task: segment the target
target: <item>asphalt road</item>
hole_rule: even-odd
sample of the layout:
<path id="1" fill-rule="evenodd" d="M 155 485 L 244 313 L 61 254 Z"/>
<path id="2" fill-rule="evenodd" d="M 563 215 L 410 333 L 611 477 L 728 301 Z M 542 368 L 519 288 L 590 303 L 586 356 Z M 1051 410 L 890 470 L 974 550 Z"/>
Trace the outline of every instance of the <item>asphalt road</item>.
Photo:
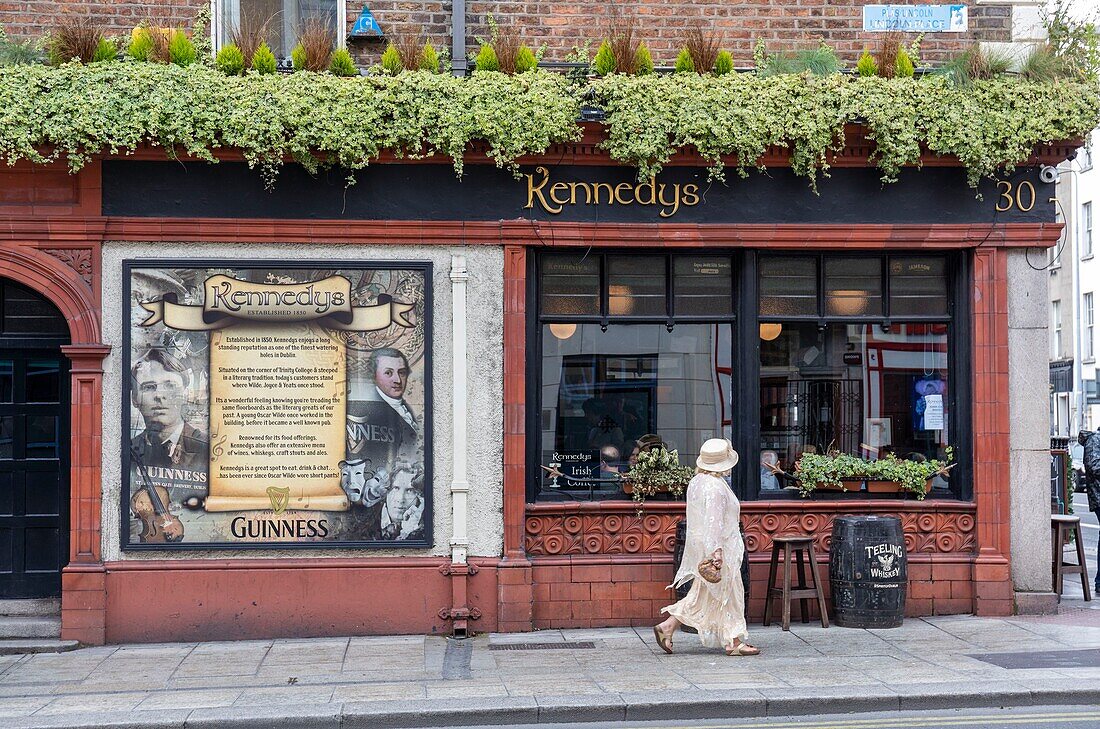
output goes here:
<path id="1" fill-rule="evenodd" d="M 629 722 L 566 724 L 554 724 L 554 729 L 848 729 L 995 729 L 1005 727 L 1016 729 L 1095 729 L 1100 723 L 1100 705 L 1088 706 L 1040 706 L 994 710 L 983 709 L 851 714 L 824 716 L 778 717 L 763 719 L 748 719 L 659 722 Z M 546 725 L 523 725 L 513 729 L 546 729 Z"/>

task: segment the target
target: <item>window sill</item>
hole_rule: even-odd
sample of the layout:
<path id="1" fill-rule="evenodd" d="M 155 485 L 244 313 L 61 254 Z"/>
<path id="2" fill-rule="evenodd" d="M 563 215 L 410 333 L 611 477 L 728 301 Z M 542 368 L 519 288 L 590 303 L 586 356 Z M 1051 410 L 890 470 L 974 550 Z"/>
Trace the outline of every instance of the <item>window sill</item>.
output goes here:
<path id="1" fill-rule="evenodd" d="M 1079 259 L 1083 262 L 1092 260 L 1096 256 L 1092 253 L 1088 253 L 1090 254 L 1084 255 Z"/>
<path id="2" fill-rule="evenodd" d="M 1091 364 L 1095 364 L 1096 360 L 1095 357 L 1088 357 L 1082 359 L 1082 364 L 1084 365 Z"/>

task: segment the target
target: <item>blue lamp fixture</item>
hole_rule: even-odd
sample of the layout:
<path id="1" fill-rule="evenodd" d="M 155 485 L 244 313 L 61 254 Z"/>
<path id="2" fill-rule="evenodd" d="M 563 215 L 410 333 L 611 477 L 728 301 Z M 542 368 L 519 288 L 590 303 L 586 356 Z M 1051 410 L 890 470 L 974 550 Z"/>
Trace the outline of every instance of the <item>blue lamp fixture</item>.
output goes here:
<path id="1" fill-rule="evenodd" d="M 350 34 L 352 38 L 369 39 L 383 39 L 384 35 L 378 23 L 367 6 L 364 6 L 353 26 Z"/>

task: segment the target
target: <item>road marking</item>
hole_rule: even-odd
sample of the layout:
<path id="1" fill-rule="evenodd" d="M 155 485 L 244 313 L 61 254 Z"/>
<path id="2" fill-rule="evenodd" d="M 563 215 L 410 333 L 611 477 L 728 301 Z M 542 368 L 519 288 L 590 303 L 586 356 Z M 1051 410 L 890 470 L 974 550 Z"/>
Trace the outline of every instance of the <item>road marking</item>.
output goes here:
<path id="1" fill-rule="evenodd" d="M 705 726 L 701 729 L 876 729 L 920 727 L 977 726 L 984 727 L 1033 723 L 1043 724 L 1096 722 L 1095 712 L 1078 712 L 1026 715 L 1010 715 L 1006 714 L 964 717 L 950 716 L 907 719 L 873 719 L 811 724 L 803 721 L 786 723 L 764 724 L 757 722 L 745 724 L 729 724 Z M 700 729 L 698 725 L 692 726 L 664 726 L 659 729 Z"/>

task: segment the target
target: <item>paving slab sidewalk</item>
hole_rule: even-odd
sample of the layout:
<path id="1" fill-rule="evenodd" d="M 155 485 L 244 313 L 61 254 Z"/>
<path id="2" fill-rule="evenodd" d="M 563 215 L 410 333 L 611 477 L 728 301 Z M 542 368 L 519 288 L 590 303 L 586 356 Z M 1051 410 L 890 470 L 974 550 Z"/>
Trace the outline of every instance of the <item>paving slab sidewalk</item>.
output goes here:
<path id="1" fill-rule="evenodd" d="M 457 642 L 441 636 L 392 636 L 93 647 L 60 654 L 0 656 L 0 725 L 7 727 L 145 727 L 190 729 L 248 727 L 399 727 L 778 716 L 926 708 L 992 707 L 1040 704 L 1100 704 L 1100 610 L 1065 608 L 1059 616 L 988 619 L 965 616 L 906 620 L 901 629 L 861 630 L 794 624 L 790 632 L 750 625 L 751 639 L 764 653 L 756 658 L 732 658 L 701 646 L 694 635 L 677 634 L 673 656 L 659 651 L 649 628 L 542 631 L 524 634 L 489 634 Z M 1001 666 L 980 659 L 995 653 Z"/>

